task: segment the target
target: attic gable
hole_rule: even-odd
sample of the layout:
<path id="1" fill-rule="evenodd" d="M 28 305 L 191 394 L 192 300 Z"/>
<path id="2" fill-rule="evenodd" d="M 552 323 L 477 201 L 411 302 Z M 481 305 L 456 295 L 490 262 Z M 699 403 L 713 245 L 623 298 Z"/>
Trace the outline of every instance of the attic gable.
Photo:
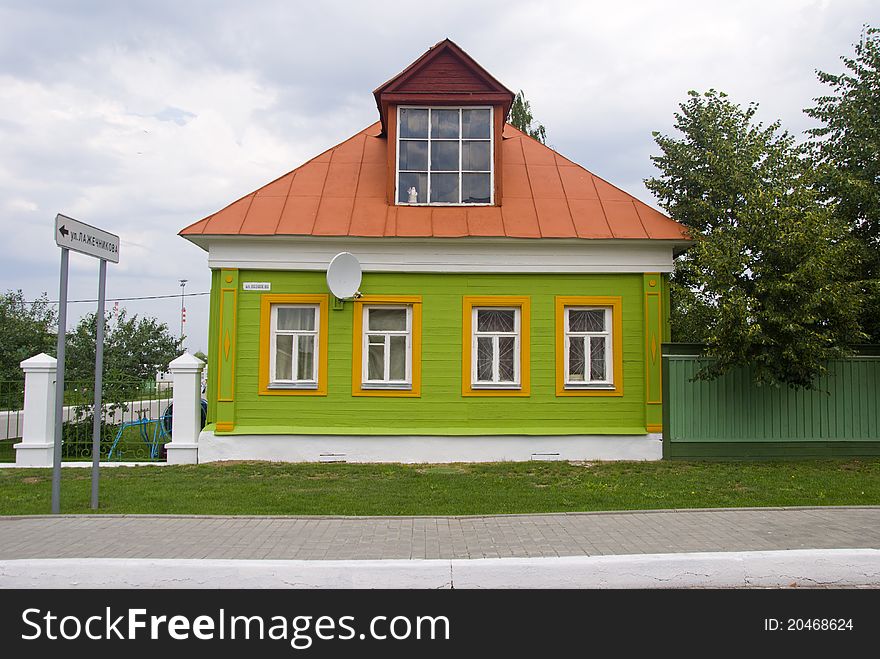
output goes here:
<path id="1" fill-rule="evenodd" d="M 383 132 L 387 129 L 388 105 L 401 103 L 444 102 L 482 103 L 502 106 L 505 118 L 515 95 L 496 79 L 451 40 L 445 39 L 434 46 L 414 62 L 390 80 L 377 88 L 374 92 L 381 119 Z"/>
<path id="2" fill-rule="evenodd" d="M 458 57 L 447 50 L 432 59 L 411 75 L 401 80 L 394 90 L 399 93 L 437 92 L 456 93 L 488 92 L 499 91 L 496 86 L 491 84 L 485 77 L 481 76 Z"/>

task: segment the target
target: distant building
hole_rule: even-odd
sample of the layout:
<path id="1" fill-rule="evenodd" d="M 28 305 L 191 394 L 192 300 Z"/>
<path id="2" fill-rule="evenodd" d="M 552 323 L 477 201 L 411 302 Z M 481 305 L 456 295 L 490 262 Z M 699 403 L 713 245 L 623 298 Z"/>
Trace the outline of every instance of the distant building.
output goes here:
<path id="1" fill-rule="evenodd" d="M 157 392 L 171 387 L 173 378 L 171 373 L 166 371 L 167 372 L 157 372 L 155 378 Z"/>

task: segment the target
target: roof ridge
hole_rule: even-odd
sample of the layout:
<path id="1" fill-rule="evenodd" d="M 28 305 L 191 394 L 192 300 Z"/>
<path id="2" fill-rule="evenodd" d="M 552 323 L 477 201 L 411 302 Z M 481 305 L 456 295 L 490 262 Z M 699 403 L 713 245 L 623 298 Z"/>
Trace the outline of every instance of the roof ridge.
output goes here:
<path id="1" fill-rule="evenodd" d="M 293 183 L 296 177 L 296 170 L 293 170 L 286 175 L 291 175 L 289 184 L 282 205 L 278 220 L 275 224 L 275 226 L 273 230 L 273 234 L 277 234 L 278 228 L 283 218 L 285 209 L 286 209 L 288 200 L 290 199 L 290 192 Z"/>
<path id="2" fill-rule="evenodd" d="M 239 225 L 238 230 L 239 234 L 247 219 L 247 216 L 256 196 L 256 190 L 249 195 L 244 198 L 250 197 L 249 202 L 242 216 L 241 222 Z"/>
<path id="3" fill-rule="evenodd" d="M 351 208 L 349 212 L 346 230 L 346 234 L 350 234 L 351 226 L 353 220 L 355 203 L 362 170 L 364 162 L 364 154 L 366 150 L 366 146 L 367 136 L 365 135 L 362 141 L 360 157 L 358 162 L 357 173 L 354 184 L 354 195 Z M 329 174 L 329 168 L 328 170 L 328 176 Z"/>
<path id="4" fill-rule="evenodd" d="M 315 210 L 315 214 L 311 225 L 310 234 L 314 232 L 322 208 L 324 204 L 325 198 L 324 192 L 325 192 L 327 180 L 330 172 L 330 167 L 332 164 L 332 155 L 327 165 L 327 169 L 324 174 L 321 184 L 321 191 L 318 197 L 318 204 Z M 349 140 L 345 140 L 342 144 Z"/>
<path id="5" fill-rule="evenodd" d="M 531 175 L 527 164 L 525 161 L 525 151 L 522 145 L 521 138 L 519 144 L 520 151 L 521 151 L 526 172 L 526 180 L 528 181 L 529 189 L 529 196 L 535 216 L 535 222 L 539 237 L 544 238 L 540 221 L 538 217 L 538 210 L 534 195 L 534 190 L 531 179 Z M 503 218 L 503 211 L 502 213 L 502 220 Z M 506 225 L 505 228 L 504 226 L 506 234 Z"/>
<path id="6" fill-rule="evenodd" d="M 638 204 L 637 204 L 635 199 L 632 202 L 634 210 L 641 226 L 646 236 L 650 236 L 649 235 L 647 228 L 639 212 Z"/>
<path id="7" fill-rule="evenodd" d="M 602 215 L 609 232 L 613 238 L 616 238 L 615 234 L 608 216 L 607 211 L 602 200 L 601 196 L 599 194 L 598 189 L 595 183 L 594 177 L 590 171 L 589 173 L 591 174 L 590 183 L 594 190 L 602 212 Z"/>
<path id="8" fill-rule="evenodd" d="M 569 214 L 569 220 L 573 230 L 576 235 L 578 233 L 574 218 L 574 214 L 572 210 L 569 196 L 565 192 L 565 185 L 559 170 L 559 164 L 554 160 L 554 169 L 559 179 L 560 187 L 562 189 L 563 195 Z"/>

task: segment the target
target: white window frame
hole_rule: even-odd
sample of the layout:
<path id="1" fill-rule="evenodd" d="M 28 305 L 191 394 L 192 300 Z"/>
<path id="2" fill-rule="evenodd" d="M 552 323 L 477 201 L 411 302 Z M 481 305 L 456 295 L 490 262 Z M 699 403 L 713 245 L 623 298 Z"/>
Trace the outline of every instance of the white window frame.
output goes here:
<path id="1" fill-rule="evenodd" d="M 271 305 L 270 320 L 269 389 L 317 389 L 320 358 L 320 333 L 321 313 L 319 304 L 280 303 Z M 309 335 L 313 337 L 314 346 L 313 351 L 313 366 L 311 379 L 302 379 L 281 380 L 276 377 L 277 339 L 278 335 L 290 335 L 294 336 L 292 355 L 292 366 L 291 375 L 295 376 L 298 372 L 298 362 L 299 356 L 297 347 L 300 335 Z M 309 308 L 314 310 L 314 330 L 278 330 L 278 310 L 282 308 Z"/>
<path id="2" fill-rule="evenodd" d="M 494 108 L 490 106 L 397 106 L 397 134 L 395 148 L 395 190 L 394 195 L 395 205 L 414 206 L 491 206 L 495 204 L 494 194 L 495 190 L 494 180 L 495 176 L 494 166 L 495 162 Z M 490 145 L 489 169 L 490 181 L 490 199 L 489 203 L 461 202 L 431 202 L 430 190 L 431 170 L 431 110 L 459 110 L 459 135 L 457 139 L 459 146 L 459 162 L 457 171 L 459 178 L 459 200 L 462 194 L 462 173 L 487 173 L 485 170 L 469 170 L 462 172 L 462 141 L 488 141 Z M 400 170 L 400 142 L 402 141 L 427 141 L 428 145 L 427 162 L 427 179 L 426 202 L 409 203 L 399 201 L 400 172 L 422 173 L 422 170 Z M 490 133 L 488 138 L 463 138 L 462 133 L 462 125 L 461 110 L 477 109 L 490 110 Z M 428 135 L 423 138 L 401 138 L 400 133 L 400 111 L 404 109 L 413 109 L 428 110 Z M 455 138 L 440 138 L 433 141 L 455 141 Z M 452 171 L 437 171 L 436 173 L 455 173 Z"/>
<path id="3" fill-rule="evenodd" d="M 412 389 L 412 348 L 413 308 L 411 304 L 379 304 L 364 304 L 362 308 L 362 360 L 361 389 Z M 370 309 L 393 309 L 406 311 L 406 330 L 369 330 L 369 313 Z M 390 375 L 390 340 L 391 336 L 406 336 L 406 347 L 405 380 L 391 380 L 386 378 Z M 369 370 L 369 339 L 371 335 L 384 335 L 384 372 L 386 379 L 380 380 L 368 380 Z"/>
<path id="4" fill-rule="evenodd" d="M 522 345 L 522 321 L 522 308 L 518 306 L 473 306 L 471 312 L 471 389 L 521 389 L 521 369 L 520 365 Z M 514 332 L 479 332 L 478 327 L 478 311 L 514 311 Z M 498 337 L 514 336 L 514 382 L 498 381 L 500 354 Z M 478 341 L 480 337 L 493 337 L 493 381 L 478 380 Z"/>
<path id="5" fill-rule="evenodd" d="M 615 347 L 613 343 L 613 307 L 597 306 L 565 305 L 563 317 L 564 327 L 564 384 L 566 388 L 577 389 L 614 389 L 614 361 L 613 356 Z M 570 332 L 569 315 L 571 310 L 580 311 L 603 311 L 605 316 L 605 330 L 601 332 Z M 591 373 L 591 352 L 589 348 L 589 337 L 600 336 L 605 338 L 605 373 L 606 377 L 602 380 L 593 380 L 587 379 Z M 570 343 L 575 338 L 585 343 L 585 381 L 570 381 Z"/>

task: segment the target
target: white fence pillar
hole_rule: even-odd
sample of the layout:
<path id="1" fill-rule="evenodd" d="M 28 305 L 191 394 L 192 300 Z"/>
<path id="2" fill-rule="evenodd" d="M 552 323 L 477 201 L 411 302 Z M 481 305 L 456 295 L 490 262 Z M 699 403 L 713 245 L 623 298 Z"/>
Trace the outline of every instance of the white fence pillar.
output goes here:
<path id="1" fill-rule="evenodd" d="M 52 467 L 53 463 L 55 419 L 55 385 L 57 369 L 57 361 L 54 357 L 41 353 L 19 363 L 25 375 L 22 441 L 14 445 L 17 465 L 37 467 Z"/>
<path id="2" fill-rule="evenodd" d="M 167 451 L 167 463 L 172 464 L 194 464 L 198 462 L 198 438 L 202 428 L 201 421 L 201 373 L 206 364 L 189 353 L 185 353 L 169 363 L 169 370 L 172 374 L 173 392 L 172 441 L 166 445 Z"/>

